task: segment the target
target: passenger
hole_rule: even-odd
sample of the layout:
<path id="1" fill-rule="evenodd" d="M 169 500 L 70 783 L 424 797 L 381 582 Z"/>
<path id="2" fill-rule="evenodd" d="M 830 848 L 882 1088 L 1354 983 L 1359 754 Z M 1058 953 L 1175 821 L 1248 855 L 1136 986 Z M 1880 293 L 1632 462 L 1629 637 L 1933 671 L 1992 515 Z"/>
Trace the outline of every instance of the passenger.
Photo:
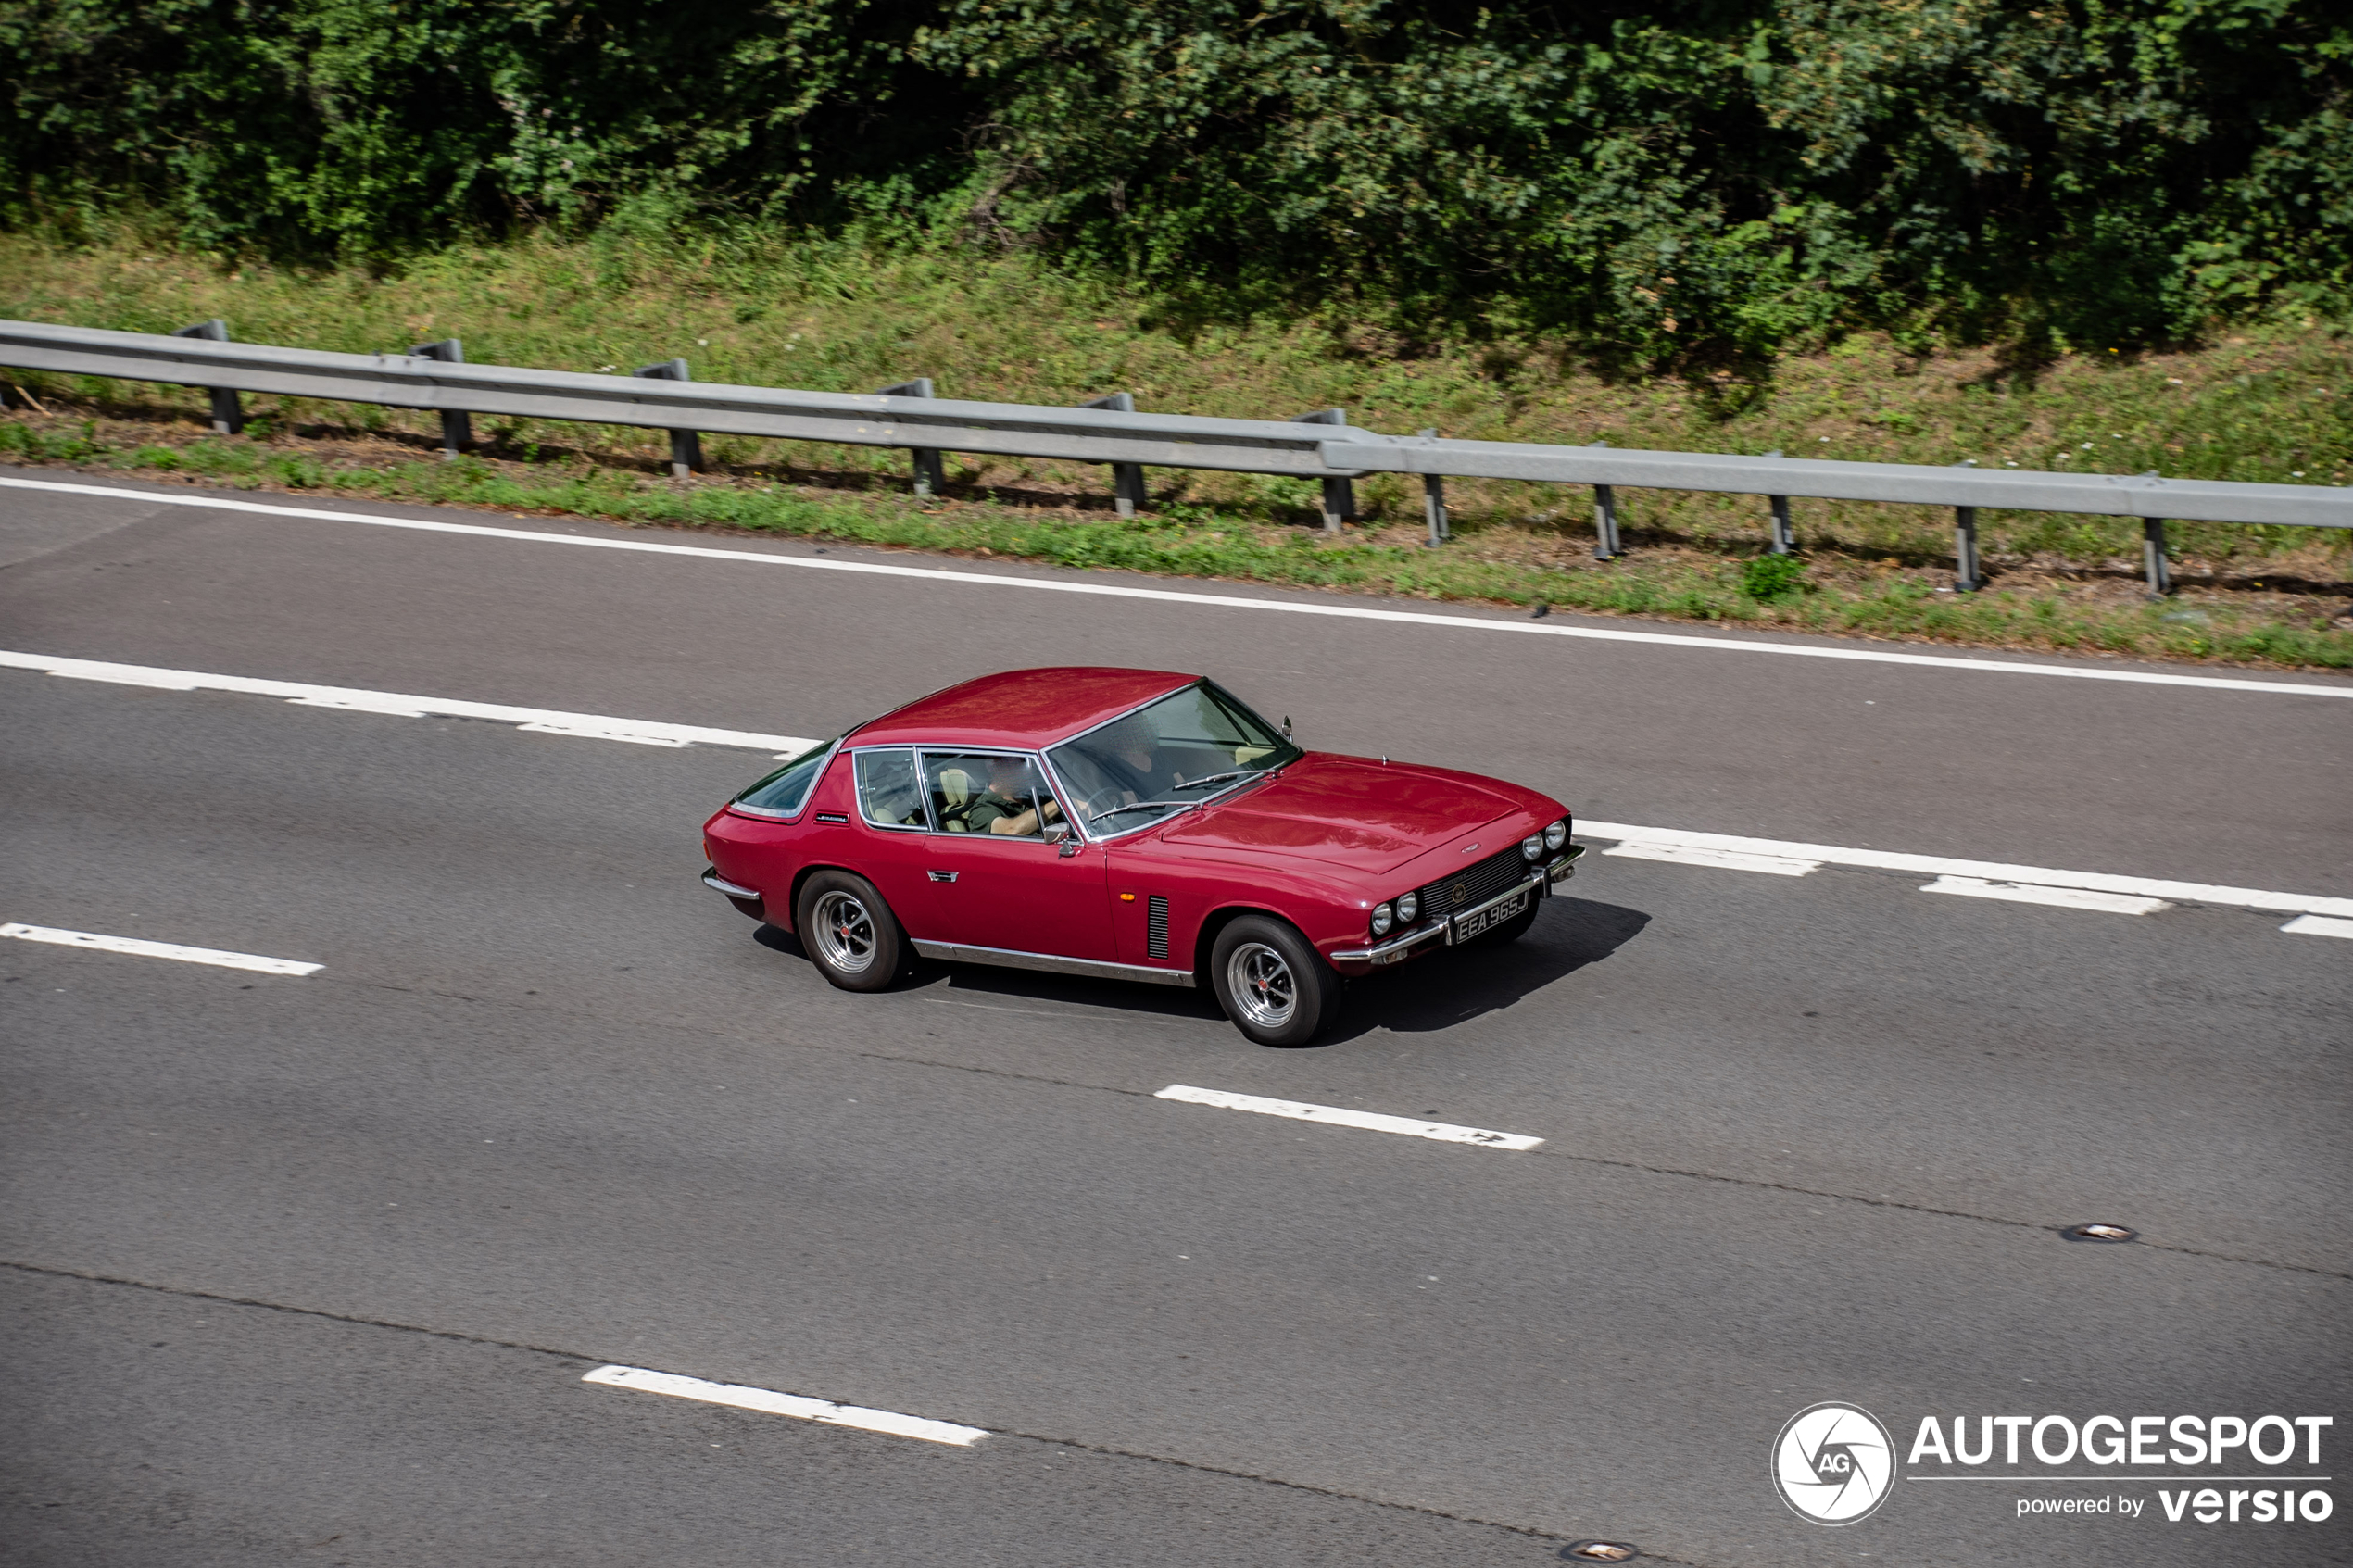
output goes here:
<path id="1" fill-rule="evenodd" d="M 1043 797 L 1043 821 L 1051 822 L 1060 817 L 1060 806 L 1038 785 L 1032 766 L 1023 758 L 1002 756 L 991 758 L 988 788 L 965 812 L 963 819 L 971 831 L 1012 836 L 1037 836 L 1043 831 L 1037 798 Z"/>

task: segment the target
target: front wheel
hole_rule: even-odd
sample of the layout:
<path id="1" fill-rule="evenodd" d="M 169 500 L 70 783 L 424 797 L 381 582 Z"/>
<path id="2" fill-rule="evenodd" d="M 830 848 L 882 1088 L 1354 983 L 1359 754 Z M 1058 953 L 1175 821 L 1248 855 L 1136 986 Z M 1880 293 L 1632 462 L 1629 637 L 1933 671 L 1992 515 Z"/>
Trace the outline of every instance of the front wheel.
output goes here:
<path id="1" fill-rule="evenodd" d="M 1340 977 L 1292 925 L 1268 917 L 1245 914 L 1224 926 L 1213 946 L 1210 966 L 1212 984 L 1221 1007 L 1241 1033 L 1259 1045 L 1284 1047 L 1307 1045 L 1335 1019 L 1341 987 Z"/>
<path id="2" fill-rule="evenodd" d="M 908 947 L 903 932 L 885 901 L 870 883 L 847 872 L 826 871 L 812 874 L 802 886 L 795 908 L 798 934 L 804 950 L 831 985 L 849 991 L 872 992 L 886 989 L 904 969 Z"/>

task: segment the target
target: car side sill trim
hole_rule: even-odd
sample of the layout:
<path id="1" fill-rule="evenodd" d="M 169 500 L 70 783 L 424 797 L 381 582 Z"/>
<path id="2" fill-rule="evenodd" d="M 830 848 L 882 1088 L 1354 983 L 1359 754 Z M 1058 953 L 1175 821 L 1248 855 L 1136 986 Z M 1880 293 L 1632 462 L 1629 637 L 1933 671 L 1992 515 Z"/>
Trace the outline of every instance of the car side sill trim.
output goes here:
<path id="1" fill-rule="evenodd" d="M 912 944 L 918 953 L 926 959 L 986 964 L 1051 972 L 1192 988 L 1197 984 L 1192 972 L 959 944 L 914 939 Z"/>

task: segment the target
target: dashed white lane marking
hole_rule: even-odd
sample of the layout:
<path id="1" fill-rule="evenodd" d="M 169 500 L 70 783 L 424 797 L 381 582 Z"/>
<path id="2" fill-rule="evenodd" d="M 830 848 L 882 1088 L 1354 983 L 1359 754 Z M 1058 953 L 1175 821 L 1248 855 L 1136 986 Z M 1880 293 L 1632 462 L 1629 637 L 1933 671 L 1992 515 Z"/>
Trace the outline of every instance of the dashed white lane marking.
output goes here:
<path id="1" fill-rule="evenodd" d="M 2035 867 L 1579 820 L 1577 837 L 1616 841 L 1619 847 L 1603 853 L 1793 875 L 1828 864 L 2095 892 L 2299 914 L 2353 917 L 2353 899 Z M 250 678 L 0 651 L 0 666 L 87 680 L 169 690 L 216 690 L 280 697 L 296 705 L 409 717 L 443 716 L 485 719 L 539 733 L 667 746 L 699 744 L 746 747 L 789 758 L 816 745 L 812 739 Z"/>
<path id="2" fill-rule="evenodd" d="M 999 587 L 1175 603 L 1211 608 L 1372 621 L 1461 630 L 1651 645 L 1704 650 L 1893 664 L 2000 674 L 2048 676 L 2266 694 L 2353 698 L 2353 684 L 2324 685 L 1904 653 L 1565 625 L 1554 621 L 1504 621 L 1337 604 L 1297 602 L 859 561 L 835 560 L 631 539 L 577 535 L 236 500 L 208 495 L 182 495 L 0 476 L 0 487 L 40 490 L 164 506 L 178 506 L 487 538 L 511 543 L 554 545 L 711 559 L 741 566 L 768 566 L 934 581 L 975 587 Z"/>
<path id="3" fill-rule="evenodd" d="M 971 1446 L 989 1435 L 985 1429 L 874 1409 L 838 1405 L 830 1401 L 622 1365 L 605 1365 L 584 1375 L 585 1382 L 635 1389 L 704 1402 L 956 1446 Z"/>
<path id="4" fill-rule="evenodd" d="M 1920 887 L 1923 892 L 2134 915 L 2153 914 L 2174 907 L 2162 899 L 2072 888 L 1994 882 L 1982 879 L 1946 875 Z"/>
<path id="5" fill-rule="evenodd" d="M 1545 1140 L 1538 1137 L 1388 1115 L 1175 1085 L 1157 1092 L 1155 1098 L 1285 1118 L 1516 1151 L 1534 1149 Z"/>
<path id="6" fill-rule="evenodd" d="M 2281 928 L 2283 932 L 2353 939 L 2353 920 L 2328 918 L 2308 914 L 2286 922 Z"/>
<path id="7" fill-rule="evenodd" d="M 1785 876 L 1803 876 L 1819 869 L 1822 862 L 1818 860 L 1645 842 L 1624 842 L 1603 852 L 1607 855 L 1720 869 L 1730 869 Z"/>
<path id="8" fill-rule="evenodd" d="M 2070 887 L 2136 897 L 2235 907 L 2288 913 L 2353 917 L 2353 899 L 2045 868 L 1579 820 L 1575 824 L 1576 836 L 1649 846 L 1721 850 L 1829 864 L 2050 887 Z"/>
<path id="9" fill-rule="evenodd" d="M 0 667 L 41 671 L 54 676 L 168 690 L 212 690 L 283 698 L 296 705 L 405 718 L 452 717 L 510 723 L 533 733 L 676 747 L 698 744 L 750 748 L 786 758 L 811 748 L 816 742 L 797 737 L 306 684 L 0 651 Z"/>
<path id="10" fill-rule="evenodd" d="M 323 969 L 321 964 L 98 934 L 6 922 L 0 925 L 0 936 L 35 942 L 135 956 L 149 957 L 292 977 L 307 976 Z"/>

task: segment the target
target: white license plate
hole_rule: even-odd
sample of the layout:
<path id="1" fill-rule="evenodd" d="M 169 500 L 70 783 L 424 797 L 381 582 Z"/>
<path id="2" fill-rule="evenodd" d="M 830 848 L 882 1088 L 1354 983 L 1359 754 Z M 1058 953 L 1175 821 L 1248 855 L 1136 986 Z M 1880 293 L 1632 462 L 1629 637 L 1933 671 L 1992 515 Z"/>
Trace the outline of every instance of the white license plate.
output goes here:
<path id="1" fill-rule="evenodd" d="M 1517 896 L 1480 911 L 1455 919 L 1453 938 L 1458 943 L 1475 936 L 1518 915 L 1526 909 L 1532 890 L 1523 889 Z"/>

